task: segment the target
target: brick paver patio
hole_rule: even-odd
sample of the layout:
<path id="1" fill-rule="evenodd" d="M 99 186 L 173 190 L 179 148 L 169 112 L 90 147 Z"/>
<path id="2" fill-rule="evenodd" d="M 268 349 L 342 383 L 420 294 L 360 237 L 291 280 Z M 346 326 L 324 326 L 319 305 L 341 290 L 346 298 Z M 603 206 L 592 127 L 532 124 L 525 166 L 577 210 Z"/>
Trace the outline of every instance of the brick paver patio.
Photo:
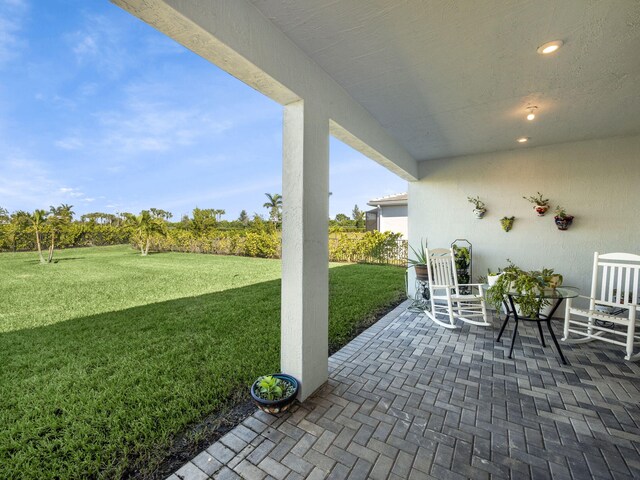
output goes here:
<path id="1" fill-rule="evenodd" d="M 495 320 L 493 328 L 465 326 L 455 332 L 435 326 L 422 315 L 406 311 L 406 302 L 330 358 L 330 380 L 315 396 L 280 419 L 258 412 L 173 474 L 169 479 L 300 479 L 366 479 L 486 479 L 490 478 L 617 479 L 640 478 L 640 365 L 624 361 L 622 349 L 601 343 L 562 347 L 571 365 L 563 367 L 551 346 L 542 349 L 534 326 L 521 326 L 513 360 L 507 358 L 509 337 L 501 345 L 494 342 L 500 324 Z M 556 332 L 560 331 L 562 323 L 556 322 Z"/>

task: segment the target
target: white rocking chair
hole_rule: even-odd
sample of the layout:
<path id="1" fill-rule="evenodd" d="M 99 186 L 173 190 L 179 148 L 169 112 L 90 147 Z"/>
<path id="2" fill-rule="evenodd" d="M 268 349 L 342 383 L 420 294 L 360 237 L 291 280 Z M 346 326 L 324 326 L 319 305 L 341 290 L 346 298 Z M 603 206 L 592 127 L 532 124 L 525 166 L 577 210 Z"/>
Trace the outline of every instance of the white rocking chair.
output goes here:
<path id="1" fill-rule="evenodd" d="M 640 361 L 640 352 L 633 356 L 634 344 L 640 344 L 640 335 L 636 335 L 637 312 L 640 308 L 638 301 L 640 286 L 640 256 L 626 253 L 599 254 L 595 251 L 592 280 L 591 297 L 579 297 L 589 300 L 589 309 L 572 307 L 572 299 L 566 299 L 564 331 L 563 341 L 569 343 L 582 343 L 598 340 L 626 347 L 626 360 Z M 583 337 L 576 339 L 569 339 L 570 333 Z"/>
<path id="2" fill-rule="evenodd" d="M 426 250 L 430 294 L 431 310 L 425 310 L 425 314 L 436 323 L 446 328 L 453 329 L 458 328 L 455 324 L 456 319 L 475 325 L 488 326 L 486 305 L 482 290 L 482 284 L 458 284 L 455 263 L 455 257 L 453 249 L 438 249 L 430 250 Z M 479 290 L 479 294 L 460 294 L 460 287 L 467 287 L 471 292 L 474 287 Z M 437 317 L 444 316 L 444 320 Z"/>

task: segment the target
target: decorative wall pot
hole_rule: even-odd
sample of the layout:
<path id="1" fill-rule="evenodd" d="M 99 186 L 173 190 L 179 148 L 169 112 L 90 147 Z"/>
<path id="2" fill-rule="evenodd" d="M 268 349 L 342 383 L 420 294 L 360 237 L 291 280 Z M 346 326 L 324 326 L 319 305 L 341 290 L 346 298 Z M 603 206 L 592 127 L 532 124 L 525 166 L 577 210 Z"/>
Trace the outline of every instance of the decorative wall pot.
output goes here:
<path id="1" fill-rule="evenodd" d="M 567 215 L 563 217 L 555 216 L 555 222 L 559 230 L 563 230 L 561 231 L 567 230 L 572 223 L 574 216 L 568 215 Z"/>
<path id="2" fill-rule="evenodd" d="M 543 216 L 544 216 L 549 209 L 549 205 L 536 205 L 533 207 L 538 216 L 542 217 Z"/>
<path id="3" fill-rule="evenodd" d="M 515 218 L 516 217 L 508 217 L 504 216 L 500 221 L 502 227 L 505 232 L 509 232 L 512 229 Z"/>
<path id="4" fill-rule="evenodd" d="M 482 219 L 486 213 L 486 209 L 481 209 L 477 208 L 473 210 L 474 215 L 479 219 Z"/>

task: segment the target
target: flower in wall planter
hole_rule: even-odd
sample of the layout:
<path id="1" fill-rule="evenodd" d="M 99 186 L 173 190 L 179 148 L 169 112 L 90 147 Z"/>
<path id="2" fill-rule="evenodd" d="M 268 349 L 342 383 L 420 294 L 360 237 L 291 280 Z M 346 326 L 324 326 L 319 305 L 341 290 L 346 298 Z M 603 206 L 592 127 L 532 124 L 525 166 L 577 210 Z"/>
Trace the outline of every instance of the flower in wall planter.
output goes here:
<path id="1" fill-rule="evenodd" d="M 574 216 L 567 214 L 565 209 L 560 206 L 557 206 L 555 212 L 555 224 L 557 225 L 558 229 L 563 231 L 568 229 L 573 222 Z"/>
<path id="2" fill-rule="evenodd" d="M 514 216 L 510 217 L 505 217 L 499 220 L 502 226 L 502 227 L 505 232 L 509 232 L 512 229 L 515 218 Z"/>
<path id="3" fill-rule="evenodd" d="M 549 199 L 543 197 L 543 195 L 538 191 L 536 196 L 524 197 L 523 198 L 533 204 L 533 207 L 538 216 L 544 216 L 549 209 L 550 208 L 549 203 Z"/>
<path id="4" fill-rule="evenodd" d="M 251 388 L 251 395 L 255 403 L 260 409 L 266 413 L 273 414 L 283 413 L 287 411 L 294 402 L 299 390 L 299 382 L 293 377 L 286 374 L 279 373 L 259 377 L 253 384 Z"/>
<path id="5" fill-rule="evenodd" d="M 473 204 L 475 208 L 474 208 L 473 212 L 476 217 L 476 218 L 481 219 L 483 218 L 487 211 L 485 203 L 480 200 L 478 195 L 475 198 L 471 197 L 467 197 L 468 201 L 468 202 Z"/>

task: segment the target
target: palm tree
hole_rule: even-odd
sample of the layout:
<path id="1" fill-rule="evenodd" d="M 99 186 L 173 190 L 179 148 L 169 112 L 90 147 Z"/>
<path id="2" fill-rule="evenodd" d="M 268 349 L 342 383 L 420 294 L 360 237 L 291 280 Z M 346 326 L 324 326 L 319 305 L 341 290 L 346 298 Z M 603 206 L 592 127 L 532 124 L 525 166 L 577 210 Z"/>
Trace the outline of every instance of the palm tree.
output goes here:
<path id="1" fill-rule="evenodd" d="M 138 215 L 127 214 L 127 223 L 134 231 L 135 238 L 137 239 L 142 256 L 147 256 L 149 249 L 152 236 L 156 234 L 163 234 L 165 231 L 165 223 L 163 219 L 158 217 L 154 217 L 148 210 L 144 210 Z"/>
<path id="2" fill-rule="evenodd" d="M 262 205 L 269 210 L 270 214 L 270 219 L 275 225 L 280 218 L 280 210 L 282 207 L 282 196 L 277 193 L 273 194 L 265 193 L 268 199 L 269 200 Z"/>
<path id="3" fill-rule="evenodd" d="M 45 210 L 37 209 L 31 214 L 27 216 L 27 217 L 33 226 L 35 231 L 37 248 L 40 261 L 42 264 L 46 263 L 42 253 L 41 242 L 40 234 L 44 225 L 47 220 L 47 213 Z"/>
<path id="4" fill-rule="evenodd" d="M 61 233 L 62 229 L 69 224 L 72 220 L 74 212 L 72 211 L 73 205 L 63 204 L 57 207 L 50 206 L 50 214 L 47 218 L 47 222 L 50 226 L 51 233 L 48 258 L 46 263 L 51 263 L 53 259 L 53 255 L 55 246 L 55 239 L 56 233 Z"/>

